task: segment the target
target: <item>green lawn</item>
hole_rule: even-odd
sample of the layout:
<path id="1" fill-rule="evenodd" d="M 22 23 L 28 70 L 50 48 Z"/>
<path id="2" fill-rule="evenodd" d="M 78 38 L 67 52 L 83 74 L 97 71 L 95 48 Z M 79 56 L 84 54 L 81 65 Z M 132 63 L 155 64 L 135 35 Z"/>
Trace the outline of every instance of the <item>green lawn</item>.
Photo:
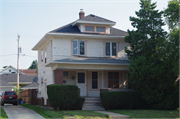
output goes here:
<path id="1" fill-rule="evenodd" d="M 66 118 L 74 116 L 75 117 L 78 119 L 87 118 L 101 119 L 105 119 L 105 118 L 107 119 L 109 116 L 105 114 L 100 113 L 92 111 L 80 110 L 74 110 L 68 111 L 70 110 L 66 111 L 67 110 L 60 111 L 56 111 L 48 110 L 43 108 L 28 104 L 20 104 L 20 105 L 33 110 L 45 118 Z"/>
<path id="2" fill-rule="evenodd" d="M 45 118 L 65 118 L 65 114 L 61 114 L 54 111 L 48 110 L 43 108 L 28 104 L 20 104 L 20 105 L 35 111 L 36 112 Z"/>
<path id="3" fill-rule="evenodd" d="M 7 114 L 6 113 L 2 107 L 1 108 L 1 114 L 0 119 L 8 118 Z"/>
<path id="4" fill-rule="evenodd" d="M 131 118 L 173 118 L 180 119 L 179 116 L 179 110 L 106 110 L 108 111 L 117 113 L 129 115 Z"/>
<path id="5" fill-rule="evenodd" d="M 88 119 L 92 118 L 97 119 L 105 119 L 109 118 L 109 116 L 105 114 L 100 113 L 92 111 L 84 110 L 74 110 L 70 111 L 61 111 L 70 115 L 72 115 L 77 118 L 79 119 L 83 119 L 87 118 Z"/>

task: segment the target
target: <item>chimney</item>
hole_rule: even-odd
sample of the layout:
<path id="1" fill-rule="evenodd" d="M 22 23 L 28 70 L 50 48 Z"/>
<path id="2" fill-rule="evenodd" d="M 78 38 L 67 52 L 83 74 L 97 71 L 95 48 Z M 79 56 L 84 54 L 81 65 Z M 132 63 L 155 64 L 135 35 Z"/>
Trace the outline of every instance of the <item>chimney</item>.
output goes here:
<path id="1" fill-rule="evenodd" d="M 79 9 L 81 10 L 79 13 L 79 19 L 83 18 L 85 13 L 84 14 L 83 9 Z"/>

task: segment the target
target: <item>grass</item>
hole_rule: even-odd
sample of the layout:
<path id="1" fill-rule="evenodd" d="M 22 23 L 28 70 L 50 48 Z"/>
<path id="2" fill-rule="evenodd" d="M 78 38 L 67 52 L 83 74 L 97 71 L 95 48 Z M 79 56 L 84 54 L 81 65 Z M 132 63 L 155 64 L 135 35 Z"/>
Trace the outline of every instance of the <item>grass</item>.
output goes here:
<path id="1" fill-rule="evenodd" d="M 97 119 L 105 119 L 110 118 L 109 115 L 96 112 L 87 110 L 74 110 L 70 111 L 61 111 L 70 115 L 72 115 L 78 119 L 82 119 L 87 118 L 88 119 L 92 118 Z"/>
<path id="2" fill-rule="evenodd" d="M 108 111 L 117 113 L 129 115 L 131 118 L 173 118 L 180 119 L 179 116 L 179 110 L 106 110 Z"/>
<path id="3" fill-rule="evenodd" d="M 68 118 L 69 116 L 73 116 L 77 118 L 78 119 L 90 118 L 99 119 L 105 119 L 109 118 L 109 116 L 105 114 L 100 113 L 92 111 L 82 110 L 71 110 L 65 111 L 67 110 L 60 111 L 56 111 L 48 110 L 40 107 L 34 106 L 36 105 L 24 104 L 20 104 L 20 105 L 35 111 L 36 112 L 45 118 Z"/>
<path id="4" fill-rule="evenodd" d="M 28 104 L 20 104 L 20 105 L 35 111 L 36 112 L 45 118 L 65 118 L 65 115 L 63 114 L 58 113 L 54 111 L 48 110 L 43 108 Z"/>
<path id="5" fill-rule="evenodd" d="M 7 114 L 6 113 L 2 107 L 1 108 L 1 114 L 0 119 L 8 118 Z"/>

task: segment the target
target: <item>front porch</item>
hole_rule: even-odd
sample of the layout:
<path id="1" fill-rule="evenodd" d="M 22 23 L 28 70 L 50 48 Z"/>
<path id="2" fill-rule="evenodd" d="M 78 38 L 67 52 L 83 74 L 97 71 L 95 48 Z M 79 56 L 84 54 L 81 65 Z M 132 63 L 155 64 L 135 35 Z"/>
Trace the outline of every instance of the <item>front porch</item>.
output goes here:
<path id="1" fill-rule="evenodd" d="M 65 70 L 60 69 L 56 69 L 55 71 L 54 69 L 55 84 L 72 85 L 76 85 L 79 87 L 80 91 L 80 96 L 83 97 L 100 97 L 100 92 L 115 91 L 120 91 L 131 90 L 128 88 L 130 88 L 128 84 L 128 80 L 126 77 L 127 70 L 116 71 L 106 70 L 81 70 L 63 69 Z"/>

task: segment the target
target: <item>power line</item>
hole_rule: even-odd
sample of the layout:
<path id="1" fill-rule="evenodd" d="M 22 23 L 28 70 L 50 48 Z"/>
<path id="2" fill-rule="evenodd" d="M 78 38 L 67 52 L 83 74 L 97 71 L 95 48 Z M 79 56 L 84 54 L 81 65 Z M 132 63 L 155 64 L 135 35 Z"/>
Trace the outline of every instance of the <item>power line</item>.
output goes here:
<path id="1" fill-rule="evenodd" d="M 10 59 L 0 60 L 1 61 L 5 61 L 14 59 L 16 56 L 12 57 Z"/>

